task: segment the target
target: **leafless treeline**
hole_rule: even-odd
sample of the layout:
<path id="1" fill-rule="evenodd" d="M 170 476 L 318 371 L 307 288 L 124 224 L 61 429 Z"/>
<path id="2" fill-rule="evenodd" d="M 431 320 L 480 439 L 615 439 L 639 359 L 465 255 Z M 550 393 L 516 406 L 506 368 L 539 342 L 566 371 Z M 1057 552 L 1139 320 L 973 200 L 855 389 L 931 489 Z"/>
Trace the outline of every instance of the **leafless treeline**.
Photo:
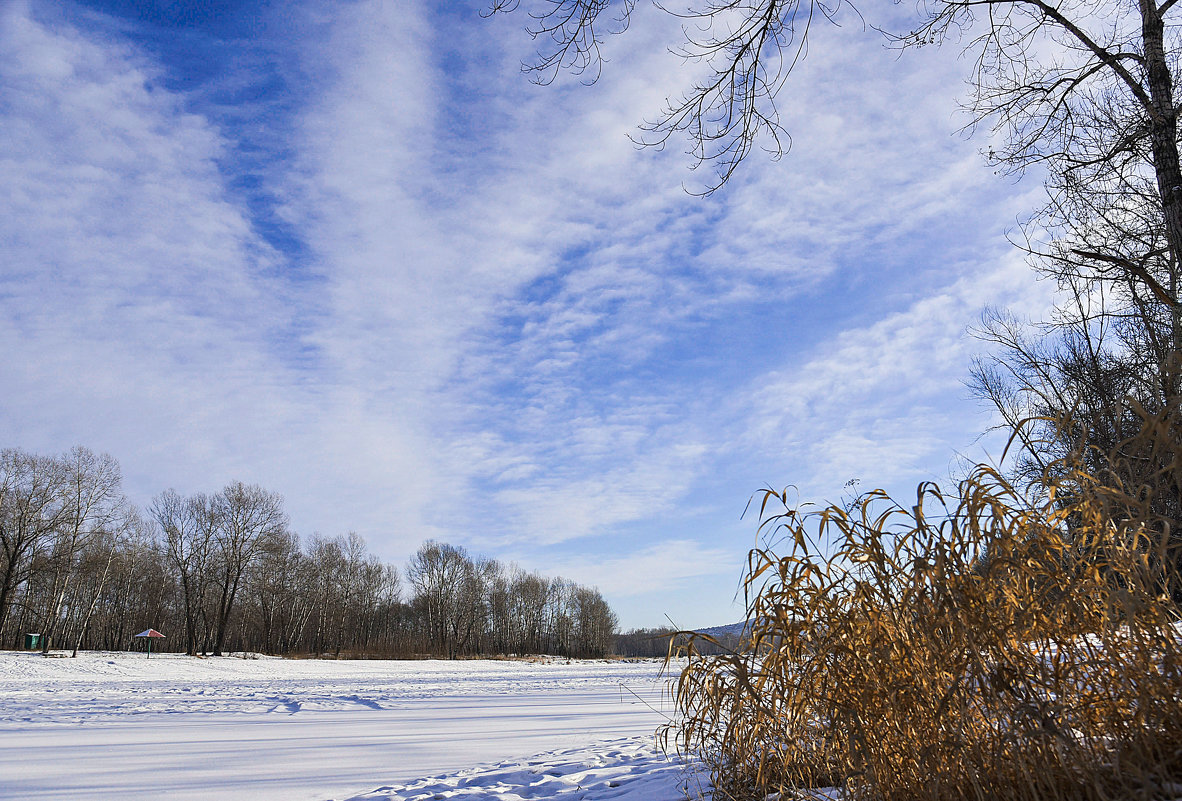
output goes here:
<path id="1" fill-rule="evenodd" d="M 120 466 L 110 457 L 76 447 L 62 457 L 45 457 L 11 449 L 0 452 L 0 647 L 19 647 L 28 632 L 42 635 L 41 648 L 127 649 L 135 633 L 151 626 L 167 633 L 163 648 L 198 653 L 257 651 L 269 653 L 394 656 L 552 653 L 569 656 L 602 656 L 611 649 L 616 617 L 597 590 L 470 555 L 463 548 L 427 541 L 401 571 L 368 553 L 364 540 L 355 534 L 304 539 L 289 529 L 281 497 L 258 486 L 232 483 L 216 494 L 183 496 L 169 489 L 156 497 L 145 512 L 136 509 L 122 496 Z"/>
<path id="2" fill-rule="evenodd" d="M 654 628 L 636 628 L 616 634 L 613 650 L 616 655 L 623 657 L 650 658 L 662 658 L 687 646 L 690 642 L 689 636 L 672 627 L 658 627 Z M 702 633 L 709 634 L 713 641 L 695 638 L 692 644 L 696 653 L 704 655 L 712 655 L 735 652 L 744 644 L 745 638 L 734 632 L 709 629 Z"/>

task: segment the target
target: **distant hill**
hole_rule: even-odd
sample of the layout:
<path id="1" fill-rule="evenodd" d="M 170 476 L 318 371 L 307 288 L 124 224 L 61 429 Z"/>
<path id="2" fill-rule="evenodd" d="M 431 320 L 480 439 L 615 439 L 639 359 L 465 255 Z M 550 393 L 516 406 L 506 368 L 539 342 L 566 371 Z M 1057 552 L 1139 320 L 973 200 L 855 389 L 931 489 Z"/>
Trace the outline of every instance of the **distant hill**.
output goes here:
<path id="1" fill-rule="evenodd" d="M 615 634 L 613 653 L 626 657 L 663 657 L 669 652 L 670 644 L 674 631 L 670 626 L 650 629 L 636 629 Z M 707 654 L 722 653 L 738 647 L 748 623 L 744 622 L 692 630 L 710 637 L 719 644 L 717 645 L 701 641 L 696 642 L 695 649 L 698 653 Z"/>
<path id="2" fill-rule="evenodd" d="M 735 623 L 707 628 L 695 629 L 698 633 L 713 637 L 717 639 L 726 636 L 741 637 L 749 626 L 749 621 L 741 621 Z"/>

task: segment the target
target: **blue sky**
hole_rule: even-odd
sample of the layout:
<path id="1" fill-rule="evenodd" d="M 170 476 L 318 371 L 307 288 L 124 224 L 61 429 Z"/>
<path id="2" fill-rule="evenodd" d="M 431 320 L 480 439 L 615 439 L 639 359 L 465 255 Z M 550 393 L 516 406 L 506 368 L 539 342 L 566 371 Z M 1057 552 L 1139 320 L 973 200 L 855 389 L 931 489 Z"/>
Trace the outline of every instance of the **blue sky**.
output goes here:
<path id="1" fill-rule="evenodd" d="M 980 435 L 992 418 L 964 387 L 970 358 L 982 347 L 965 333 L 987 304 L 1039 316 L 1052 289 L 1036 282 L 1004 236 L 1041 198 L 1037 181 L 995 177 L 979 155 L 989 132 L 966 139 L 956 105 L 968 67 L 952 49 L 893 54 L 861 27 L 817 28 L 810 53 L 778 101 L 794 145 L 779 162 L 755 155 L 724 189 L 705 199 L 685 192 L 709 180 L 678 147 L 637 151 L 627 135 L 691 82 L 694 70 L 668 53 L 679 27 L 652 7 L 640 6 L 628 34 L 607 43 L 608 65 L 593 87 L 569 78 L 539 88 L 519 73 L 533 46 L 519 16 L 482 19 L 478 2 L 23 2 L 0 5 L 0 348 L 0 445 L 52 454 L 79 443 L 119 459 L 130 499 L 144 505 L 160 490 L 212 491 L 237 478 L 283 493 L 294 529 L 304 534 L 358 531 L 381 558 L 400 563 L 427 537 L 600 587 L 626 626 L 726 624 L 742 616 L 734 597 L 758 521 L 740 516 L 753 491 L 794 484 L 804 499 L 837 498 L 849 478 L 905 496 L 999 444 Z"/>

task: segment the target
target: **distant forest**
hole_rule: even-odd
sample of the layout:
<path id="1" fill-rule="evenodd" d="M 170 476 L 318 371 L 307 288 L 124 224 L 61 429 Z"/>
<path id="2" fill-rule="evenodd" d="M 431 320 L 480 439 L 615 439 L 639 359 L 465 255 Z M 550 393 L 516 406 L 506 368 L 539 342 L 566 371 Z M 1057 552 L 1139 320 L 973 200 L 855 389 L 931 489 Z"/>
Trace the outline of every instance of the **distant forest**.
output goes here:
<path id="1" fill-rule="evenodd" d="M 683 654 L 685 648 L 692 646 L 695 653 L 705 655 L 715 655 L 734 652 L 746 646 L 750 638 L 732 630 L 707 630 L 701 633 L 709 634 L 709 640 L 696 636 L 690 636 L 671 627 L 633 629 L 615 636 L 613 654 L 623 657 L 666 657 L 670 652 L 671 643 L 676 654 Z"/>
<path id="2" fill-rule="evenodd" d="M 574 657 L 601 657 L 613 651 L 617 618 L 598 590 L 469 554 L 461 547 L 426 541 L 402 570 L 378 560 L 358 535 L 302 538 L 289 529 L 281 496 L 257 486 L 234 482 L 215 494 L 183 496 L 169 489 L 157 496 L 146 510 L 137 509 L 121 495 L 121 468 L 113 458 L 79 447 L 60 457 L 44 457 L 9 448 L 0 452 L 0 646 L 22 647 L 26 633 L 41 634 L 40 648 L 127 650 L 135 633 L 150 626 L 167 634 L 152 649 L 217 654 L 233 651 L 365 657 L 448 657 L 507 654 L 549 654 Z"/>

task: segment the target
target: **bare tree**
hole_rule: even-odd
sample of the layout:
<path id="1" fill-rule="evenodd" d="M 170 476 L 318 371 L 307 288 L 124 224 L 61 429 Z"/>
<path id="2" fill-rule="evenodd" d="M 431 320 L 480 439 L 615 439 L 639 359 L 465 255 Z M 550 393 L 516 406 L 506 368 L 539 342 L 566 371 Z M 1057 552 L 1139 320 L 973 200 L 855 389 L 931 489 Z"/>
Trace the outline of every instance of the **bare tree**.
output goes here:
<path id="1" fill-rule="evenodd" d="M 214 540 L 217 547 L 215 569 L 216 573 L 215 626 L 213 655 L 222 655 L 236 598 L 244 572 L 266 537 L 282 531 L 286 526 L 287 520 L 282 508 L 282 498 L 278 494 L 269 492 L 258 486 L 234 482 L 226 487 L 214 500 L 218 512 Z"/>
<path id="2" fill-rule="evenodd" d="M 60 501 L 61 472 L 55 460 L 30 454 L 14 449 L 6 449 L 0 453 L 0 631 L 4 629 L 17 590 L 31 577 L 35 553 L 44 546 L 52 532 L 57 528 L 62 512 Z"/>
<path id="3" fill-rule="evenodd" d="M 129 509 L 117 536 L 100 538 L 91 553 L 89 581 L 96 586 L 98 604 L 92 603 L 93 622 L 84 619 L 75 639 L 77 648 L 123 649 L 128 646 L 132 634 L 148 625 L 171 631 L 178 630 L 171 623 L 180 616 L 172 614 L 178 589 L 156 544 L 156 532 L 151 524 L 136 513 L 134 509 Z M 180 643 L 179 639 L 168 642 Z"/>
<path id="4" fill-rule="evenodd" d="M 1141 430 L 1143 415 L 1175 408 L 1182 398 L 1182 310 L 1179 260 L 1182 256 L 1182 172 L 1179 167 L 1177 106 L 1174 98 L 1180 41 L 1171 0 L 1161 3 L 1139 0 L 1135 3 L 945 2 L 906 43 L 940 39 L 967 27 L 981 30 L 971 46 L 978 55 L 972 109 L 980 123 L 992 125 L 1000 143 L 989 155 L 1001 167 L 1018 172 L 1036 164 L 1047 174 L 1048 201 L 1025 225 L 1022 246 L 1035 270 L 1057 281 L 1064 298 L 1050 318 L 1033 328 L 1007 314 L 988 311 L 978 334 L 995 346 L 992 355 L 974 364 L 973 386 L 998 412 L 1023 445 L 1016 472 L 1034 483 L 1068 458 L 1111 485 L 1150 487 L 1163 545 L 1177 549 L 1182 502 L 1168 464 L 1124 456 L 1108 459 Z"/>
<path id="5" fill-rule="evenodd" d="M 1179 39 L 1171 18 L 1174 1 L 1122 3 L 979 2 L 946 2 L 932 8 L 924 25 L 901 42 L 940 41 L 967 28 L 981 31 L 969 46 L 977 55 L 972 108 L 979 122 L 992 125 L 1000 143 L 989 155 L 1001 168 L 1019 171 L 1036 164 L 1045 169 L 1048 201 L 1028 222 L 1023 246 L 1034 269 L 1057 280 L 1066 298 L 1034 339 L 1006 315 L 988 314 L 980 333 L 1001 348 L 996 357 L 978 362 L 975 371 L 976 389 L 999 409 L 1008 426 L 1026 438 L 1026 468 L 1037 468 L 1086 443 L 1089 455 L 1108 452 L 1140 426 L 1127 399 L 1156 412 L 1178 397 L 1182 325 L 1179 260 L 1182 255 L 1182 172 L 1179 168 L 1177 112 L 1174 97 Z M 1018 421 L 1038 416 L 1065 421 L 1019 429 Z"/>
<path id="6" fill-rule="evenodd" d="M 148 510 L 163 533 L 162 549 L 180 584 L 184 614 L 185 648 L 188 655 L 196 655 L 198 646 L 198 633 L 208 585 L 211 560 L 219 521 L 220 508 L 211 497 L 199 494 L 185 499 L 170 488 L 156 497 Z"/>
<path id="7" fill-rule="evenodd" d="M 315 610 L 317 598 L 314 562 L 312 557 L 304 553 L 298 535 L 286 530 L 267 537 L 260 547 L 257 557 L 247 575 L 247 581 L 253 606 L 249 613 L 251 622 L 256 628 L 256 647 L 268 653 L 288 654 L 298 647 Z"/>
<path id="8" fill-rule="evenodd" d="M 602 657 L 612 648 L 618 619 L 597 589 L 583 586 L 576 586 L 572 598 L 575 620 L 575 628 L 571 654 L 580 657 Z"/>
<path id="9" fill-rule="evenodd" d="M 515 650 L 513 634 L 512 603 L 510 575 L 499 562 L 489 560 L 490 570 L 485 582 L 488 635 L 488 643 L 494 653 L 507 654 Z"/>
<path id="10" fill-rule="evenodd" d="M 58 462 L 61 473 L 59 511 L 56 525 L 51 531 L 47 562 L 52 581 L 42 621 L 42 650 L 47 652 L 66 611 L 64 601 L 79 567 L 79 558 L 88 544 L 98 537 L 110 532 L 125 501 L 120 492 L 122 476 L 118 463 L 107 454 L 98 455 L 86 448 L 75 447 Z"/>
<path id="11" fill-rule="evenodd" d="M 476 590 L 477 574 L 475 565 L 464 549 L 431 540 L 424 543 L 408 563 L 405 575 L 415 593 L 414 604 L 422 613 L 430 647 L 448 658 L 456 658 L 467 643 L 473 629 L 474 605 L 481 594 Z"/>
<path id="12" fill-rule="evenodd" d="M 551 581 L 538 574 L 515 570 L 510 587 L 512 628 L 513 632 L 513 650 L 519 653 L 538 653 L 544 651 L 547 628 L 546 614 L 547 601 L 551 591 Z"/>
<path id="13" fill-rule="evenodd" d="M 113 567 L 121 553 L 129 549 L 129 543 L 137 539 L 143 539 L 150 526 L 140 515 L 139 510 L 129 504 L 123 503 L 118 511 L 117 518 L 109 530 L 100 532 L 93 543 L 94 547 L 91 555 L 90 586 L 86 592 L 79 592 L 79 617 L 75 624 L 75 632 L 72 656 L 76 657 L 90 626 L 91 620 L 103 597 L 113 572 Z M 85 602 L 86 594 L 90 596 L 89 604 Z"/>
<path id="14" fill-rule="evenodd" d="M 312 649 L 318 652 L 332 650 L 338 657 L 343 648 L 364 649 L 369 645 L 377 611 L 382 604 L 397 594 L 397 570 L 391 571 L 368 552 L 365 540 L 354 532 L 331 539 L 314 538 L 310 546 L 309 556 L 315 589 L 315 607 L 316 623 Z"/>

